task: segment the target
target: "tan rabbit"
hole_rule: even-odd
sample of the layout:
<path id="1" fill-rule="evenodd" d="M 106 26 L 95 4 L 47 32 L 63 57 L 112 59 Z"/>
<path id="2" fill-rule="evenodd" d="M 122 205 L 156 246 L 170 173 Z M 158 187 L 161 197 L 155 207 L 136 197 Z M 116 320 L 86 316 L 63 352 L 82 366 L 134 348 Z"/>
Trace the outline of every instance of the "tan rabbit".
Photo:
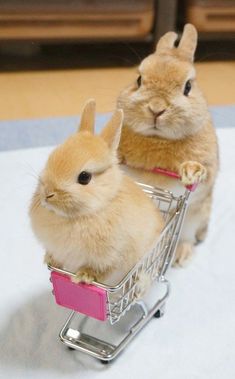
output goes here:
<path id="1" fill-rule="evenodd" d="M 116 153 L 120 138 L 123 114 L 121 110 L 117 110 L 100 135 L 94 135 L 95 102 L 91 101 L 86 104 L 82 115 L 80 127 L 78 133 L 72 136 L 52 152 L 42 173 L 35 193 L 33 197 L 30 212 L 32 227 L 37 237 L 47 252 L 45 258 L 46 263 L 76 273 L 75 282 L 83 281 L 89 283 L 95 280 L 102 281 L 117 269 L 126 272 L 152 247 L 163 227 L 163 221 L 161 215 L 152 202 L 132 180 L 123 174 L 119 167 Z"/>
<path id="2" fill-rule="evenodd" d="M 168 32 L 159 40 L 155 52 L 143 60 L 139 67 L 138 79 L 121 93 L 118 99 L 118 108 L 124 109 L 124 124 L 119 149 L 121 162 L 125 164 L 127 172 L 138 180 L 152 185 L 170 189 L 177 193 L 182 193 L 183 185 L 191 184 L 197 182 L 201 183 L 196 191 L 191 197 L 191 201 L 176 254 L 175 263 L 181 265 L 192 254 L 194 243 L 204 240 L 208 225 L 211 208 L 213 188 L 218 169 L 218 152 L 216 136 L 206 102 L 197 84 L 195 69 L 193 63 L 197 40 L 197 31 L 193 25 L 187 24 L 184 29 L 182 37 L 177 48 L 175 44 L 178 35 L 173 32 Z M 181 175 L 182 179 L 180 184 L 174 179 L 168 178 L 151 172 L 156 167 L 171 170 Z"/>

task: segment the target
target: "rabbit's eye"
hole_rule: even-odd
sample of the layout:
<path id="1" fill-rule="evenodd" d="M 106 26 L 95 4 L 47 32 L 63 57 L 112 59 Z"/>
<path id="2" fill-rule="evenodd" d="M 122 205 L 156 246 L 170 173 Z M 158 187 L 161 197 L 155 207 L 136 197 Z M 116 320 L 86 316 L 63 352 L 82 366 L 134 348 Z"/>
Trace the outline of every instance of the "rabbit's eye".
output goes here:
<path id="1" fill-rule="evenodd" d="M 140 75 L 137 79 L 137 82 L 138 88 L 141 86 L 142 79 L 141 81 L 141 77 Z"/>
<path id="2" fill-rule="evenodd" d="M 187 96 L 188 96 L 189 93 L 191 89 L 192 85 L 191 86 L 191 82 L 192 81 L 188 80 L 185 85 L 184 91 L 184 95 Z"/>
<path id="3" fill-rule="evenodd" d="M 79 174 L 78 179 L 78 183 L 83 184 L 81 185 L 86 185 L 90 182 L 92 175 L 91 173 L 84 171 L 83 171 Z"/>

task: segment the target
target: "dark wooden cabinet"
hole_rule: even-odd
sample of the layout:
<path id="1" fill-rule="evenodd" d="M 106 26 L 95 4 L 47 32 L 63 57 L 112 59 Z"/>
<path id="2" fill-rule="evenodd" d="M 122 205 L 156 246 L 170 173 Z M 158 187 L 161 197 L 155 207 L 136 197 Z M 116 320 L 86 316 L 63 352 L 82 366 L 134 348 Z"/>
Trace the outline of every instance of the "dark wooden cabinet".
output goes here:
<path id="1" fill-rule="evenodd" d="M 235 0 L 190 0 L 187 2 L 186 17 L 187 21 L 192 23 L 195 25 L 199 32 L 235 32 Z"/>
<path id="2" fill-rule="evenodd" d="M 67 40 L 87 41 L 112 40 L 150 40 L 157 39 L 168 30 L 175 28 L 176 12 L 177 0 L 119 0 L 115 2 L 108 0 L 41 0 L 37 1 L 33 0 L 0 0 L 0 41 L 12 40 L 36 40 L 40 41 Z"/>

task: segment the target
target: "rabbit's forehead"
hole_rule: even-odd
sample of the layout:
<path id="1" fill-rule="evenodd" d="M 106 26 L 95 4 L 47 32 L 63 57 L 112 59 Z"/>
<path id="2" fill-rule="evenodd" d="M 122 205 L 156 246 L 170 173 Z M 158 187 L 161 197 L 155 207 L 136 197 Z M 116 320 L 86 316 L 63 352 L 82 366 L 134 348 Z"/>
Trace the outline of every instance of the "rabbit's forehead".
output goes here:
<path id="1" fill-rule="evenodd" d="M 159 59 L 153 55 L 145 59 L 141 64 L 139 68 L 140 73 L 142 76 L 144 81 L 146 81 L 146 84 L 153 82 L 159 82 L 163 84 L 173 83 L 178 82 L 178 84 L 182 84 L 189 79 L 194 79 L 195 75 L 195 69 L 190 63 L 182 61 L 181 62 L 171 57 L 167 57 Z"/>
<path id="2" fill-rule="evenodd" d="M 108 149 L 104 146 L 98 138 L 92 141 L 88 139 L 79 141 L 69 141 L 63 145 L 59 147 L 53 152 L 49 158 L 47 165 L 47 173 L 50 173 L 51 177 L 59 180 L 64 179 L 69 180 L 75 175 L 84 170 L 95 172 L 103 171 L 110 166 L 112 162 L 112 158 L 109 153 Z"/>

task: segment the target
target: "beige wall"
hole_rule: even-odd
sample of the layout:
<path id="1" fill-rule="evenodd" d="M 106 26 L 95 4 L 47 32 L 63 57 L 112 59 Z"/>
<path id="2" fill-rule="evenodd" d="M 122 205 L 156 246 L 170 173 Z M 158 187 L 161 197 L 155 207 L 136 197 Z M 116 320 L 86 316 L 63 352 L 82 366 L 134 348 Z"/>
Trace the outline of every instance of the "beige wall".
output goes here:
<path id="1" fill-rule="evenodd" d="M 117 95 L 121 89 L 135 79 L 136 75 L 136 68 L 106 68 L 104 69 L 84 69 L 57 71 L 52 71 L 9 73 L 0 73 L 0 119 L 17 119 L 72 115 L 80 113 L 82 107 L 84 103 L 88 98 L 92 97 L 96 99 L 98 112 L 105 112 L 110 111 L 114 108 Z M 202 89 L 207 98 L 209 105 L 235 104 L 235 62 L 214 62 L 212 63 L 200 63 L 196 64 L 199 82 Z"/>

